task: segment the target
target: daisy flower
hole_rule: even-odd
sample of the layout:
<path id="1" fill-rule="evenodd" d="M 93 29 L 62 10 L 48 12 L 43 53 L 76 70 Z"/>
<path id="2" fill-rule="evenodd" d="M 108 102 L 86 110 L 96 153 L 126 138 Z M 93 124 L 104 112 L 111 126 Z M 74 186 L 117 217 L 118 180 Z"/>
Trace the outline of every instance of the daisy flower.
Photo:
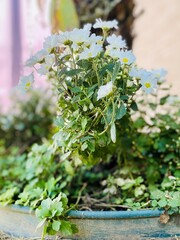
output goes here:
<path id="1" fill-rule="evenodd" d="M 55 57 L 54 54 L 49 54 L 51 55 L 46 56 L 45 61 L 45 63 L 42 63 L 41 66 L 37 71 L 40 75 L 46 75 L 52 67 L 55 61 Z"/>
<path id="2" fill-rule="evenodd" d="M 147 93 L 147 94 L 152 93 L 157 89 L 157 83 L 156 79 L 155 79 L 151 76 L 149 77 L 140 79 L 140 82 L 142 86 L 141 89 Z"/>
<path id="3" fill-rule="evenodd" d="M 128 47 L 126 45 L 125 39 L 124 41 L 121 36 L 117 36 L 114 34 L 112 35 L 107 37 L 106 41 L 107 39 L 107 41 L 110 45 L 107 46 L 107 48 L 114 49 L 120 49 Z"/>
<path id="4" fill-rule="evenodd" d="M 34 76 L 32 72 L 30 75 L 21 77 L 19 81 L 18 87 L 17 87 L 20 91 L 25 92 L 26 92 L 31 89 L 32 89 L 32 87 L 34 80 Z"/>
<path id="5" fill-rule="evenodd" d="M 135 62 L 136 59 L 133 53 L 131 52 L 133 51 L 120 51 L 119 58 L 122 65 L 126 64 L 129 65 Z"/>
<path id="6" fill-rule="evenodd" d="M 87 59 L 96 57 L 103 49 L 102 46 L 93 43 L 89 48 L 85 48 L 83 52 L 79 54 L 79 59 Z"/>
<path id="7" fill-rule="evenodd" d="M 157 79 L 158 83 L 161 83 L 165 81 L 165 78 L 167 74 L 167 71 L 165 69 L 161 68 L 161 69 L 152 70 L 152 72 Z"/>
<path id="8" fill-rule="evenodd" d="M 55 34 L 53 35 L 48 36 L 50 37 L 45 38 L 45 40 L 43 44 L 43 46 L 44 50 L 45 50 L 50 53 L 52 50 L 54 48 L 59 46 L 59 36 Z"/>
<path id="9" fill-rule="evenodd" d="M 25 66 L 32 67 L 36 64 L 40 62 L 47 56 L 48 52 L 46 50 L 42 49 L 43 50 L 38 51 L 36 54 L 31 57 L 26 61 Z"/>
<path id="10" fill-rule="evenodd" d="M 96 19 L 96 21 L 94 25 L 93 24 L 93 28 L 97 29 L 95 28 L 110 29 L 114 28 L 117 29 L 118 28 L 118 24 L 117 20 L 109 21 L 103 21 L 100 19 Z"/>

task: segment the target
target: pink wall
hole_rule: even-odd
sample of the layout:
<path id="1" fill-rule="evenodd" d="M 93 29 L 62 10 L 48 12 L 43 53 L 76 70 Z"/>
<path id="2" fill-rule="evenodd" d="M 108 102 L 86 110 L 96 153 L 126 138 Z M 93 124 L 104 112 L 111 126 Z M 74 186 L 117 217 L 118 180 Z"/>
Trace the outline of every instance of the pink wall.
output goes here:
<path id="1" fill-rule="evenodd" d="M 9 104 L 9 94 L 13 92 L 13 87 L 17 85 L 20 75 L 28 74 L 31 70 L 23 67 L 25 61 L 33 54 L 38 50 L 42 48 L 43 38 L 50 34 L 49 11 L 50 4 L 50 0 L 1 0 L 0 3 L 0 66 L 0 111 L 2 107 L 6 110 Z M 43 81 L 37 81 L 37 85 L 41 85 Z"/>

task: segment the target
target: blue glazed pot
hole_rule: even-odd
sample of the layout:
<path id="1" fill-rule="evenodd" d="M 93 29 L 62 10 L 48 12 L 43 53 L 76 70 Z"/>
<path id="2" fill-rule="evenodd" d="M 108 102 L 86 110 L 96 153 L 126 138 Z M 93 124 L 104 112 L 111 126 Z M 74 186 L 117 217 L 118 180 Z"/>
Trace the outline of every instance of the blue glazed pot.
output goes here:
<path id="1" fill-rule="evenodd" d="M 74 236 L 66 237 L 64 239 L 101 240 L 121 240 L 130 239 L 134 240 L 139 239 L 143 240 L 148 239 L 164 239 L 168 240 L 177 239 L 180 237 L 180 215 L 175 216 L 166 224 L 162 224 L 159 220 L 159 216 L 164 212 L 161 210 L 140 210 L 136 211 L 70 211 L 68 214 L 69 219 L 76 224 L 80 232 Z M 22 237 L 37 238 L 41 236 L 42 229 L 36 229 L 38 221 L 33 212 L 30 213 L 29 209 L 25 207 L 13 206 L 11 207 L 4 207 L 0 208 L 0 230 L 15 236 Z"/>

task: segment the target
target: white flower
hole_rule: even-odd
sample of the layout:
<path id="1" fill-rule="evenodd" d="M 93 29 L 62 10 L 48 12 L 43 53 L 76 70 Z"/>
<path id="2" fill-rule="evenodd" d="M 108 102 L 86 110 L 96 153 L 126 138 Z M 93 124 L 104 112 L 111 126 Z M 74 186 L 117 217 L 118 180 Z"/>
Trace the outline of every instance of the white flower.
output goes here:
<path id="1" fill-rule="evenodd" d="M 103 21 L 100 19 L 96 19 L 96 22 L 93 26 L 93 28 L 96 28 L 109 29 L 115 28 L 116 30 L 118 28 L 118 24 L 117 20 L 109 21 Z"/>
<path id="2" fill-rule="evenodd" d="M 47 55 L 45 59 L 45 63 L 41 64 L 41 67 L 37 70 L 40 75 L 46 75 L 52 67 L 55 61 L 55 57 L 54 54 L 49 54 L 51 55 Z"/>
<path id="3" fill-rule="evenodd" d="M 23 92 L 27 92 L 28 90 L 32 89 L 32 87 L 34 80 L 34 76 L 32 72 L 30 75 L 21 77 L 18 84 L 17 88 L 21 91 Z"/>
<path id="4" fill-rule="evenodd" d="M 151 75 L 152 76 L 147 76 L 145 79 L 145 77 L 140 79 L 140 82 L 142 86 L 141 89 L 146 93 L 148 94 L 154 92 L 157 88 L 157 80 Z"/>
<path id="5" fill-rule="evenodd" d="M 68 32 L 68 31 L 60 33 L 58 36 L 58 39 L 59 45 L 71 45 L 72 48 L 77 51 L 81 45 L 85 42 L 89 40 L 90 30 L 91 28 L 91 24 L 86 24 L 83 29 L 78 29 L 76 28 L 71 31 Z"/>
<path id="6" fill-rule="evenodd" d="M 117 36 L 114 34 L 112 35 L 107 37 L 106 41 L 107 39 L 107 41 L 110 45 L 107 46 L 108 49 L 120 49 L 128 47 L 126 45 L 125 39 L 124 41 L 121 36 Z"/>
<path id="7" fill-rule="evenodd" d="M 161 68 L 161 69 L 152 70 L 152 72 L 157 79 L 158 82 L 161 83 L 165 81 L 165 76 L 167 75 L 167 71 L 165 69 Z"/>
<path id="8" fill-rule="evenodd" d="M 37 53 L 31 57 L 26 61 L 25 66 L 32 67 L 36 64 L 43 60 L 47 55 L 49 53 L 45 50 L 43 49 L 39 51 Z"/>
<path id="9" fill-rule="evenodd" d="M 114 49 L 113 49 L 106 47 L 106 51 L 105 54 L 113 58 L 119 58 L 120 54 L 120 50 Z"/>
<path id="10" fill-rule="evenodd" d="M 79 59 L 87 59 L 96 57 L 103 49 L 102 46 L 95 44 L 93 44 L 89 47 L 91 48 L 85 48 L 83 52 L 79 54 Z"/>
<path id="11" fill-rule="evenodd" d="M 84 45 L 88 47 L 94 43 L 97 44 L 102 45 L 103 41 L 102 43 L 103 37 L 101 36 L 96 36 L 93 32 L 92 36 L 91 34 L 89 38 L 87 38 L 87 39 L 84 43 Z"/>
<path id="12" fill-rule="evenodd" d="M 106 84 L 102 86 L 101 85 L 97 93 L 98 97 L 97 95 L 97 100 L 98 100 L 105 97 L 111 93 L 113 89 L 113 82 L 111 81 Z"/>
<path id="13" fill-rule="evenodd" d="M 74 29 L 71 34 L 71 38 L 70 38 L 73 43 L 77 43 L 78 44 L 83 43 L 88 40 L 90 33 L 90 31 L 82 29 Z"/>
<path id="14" fill-rule="evenodd" d="M 90 23 L 88 23 L 84 25 L 83 30 L 90 32 L 92 27 L 92 24 Z"/>
<path id="15" fill-rule="evenodd" d="M 123 64 L 125 64 L 129 65 L 135 62 L 136 59 L 133 53 L 131 52 L 133 51 L 120 51 L 119 57 L 121 64 L 125 65 Z"/>
<path id="16" fill-rule="evenodd" d="M 141 79 L 141 78 L 144 79 L 145 77 L 145 79 L 151 76 L 153 74 L 151 72 L 144 69 L 138 69 L 134 67 L 129 71 L 129 76 Z"/>
<path id="17" fill-rule="evenodd" d="M 67 45 L 71 44 L 72 40 L 71 39 L 72 31 L 67 31 L 65 32 L 61 32 L 58 36 L 58 40 L 59 46 L 63 45 Z"/>
<path id="18" fill-rule="evenodd" d="M 52 50 L 54 48 L 59 46 L 59 35 L 53 34 L 55 35 L 50 35 L 49 37 L 45 38 L 45 40 L 43 44 L 43 48 L 48 52 L 50 53 Z"/>

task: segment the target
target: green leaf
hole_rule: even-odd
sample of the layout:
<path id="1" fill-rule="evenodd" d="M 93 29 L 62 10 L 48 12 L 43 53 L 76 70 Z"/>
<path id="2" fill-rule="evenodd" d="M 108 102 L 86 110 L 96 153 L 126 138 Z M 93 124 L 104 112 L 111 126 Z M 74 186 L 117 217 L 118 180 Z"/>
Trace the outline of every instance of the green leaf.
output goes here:
<path id="1" fill-rule="evenodd" d="M 121 94 L 120 99 L 124 101 L 124 100 L 128 100 L 130 98 L 126 95 L 122 95 Z"/>
<path id="2" fill-rule="evenodd" d="M 92 65 L 92 63 L 87 60 L 79 60 L 77 63 L 78 66 L 82 68 L 87 70 L 91 69 Z"/>
<path id="3" fill-rule="evenodd" d="M 72 166 L 71 162 L 67 160 L 64 162 L 65 169 L 68 174 L 72 176 L 74 175 L 74 168 Z"/>
<path id="4" fill-rule="evenodd" d="M 52 202 L 53 201 L 49 198 L 46 199 L 41 202 L 42 209 L 50 209 Z"/>
<path id="5" fill-rule="evenodd" d="M 157 200 L 162 198 L 166 195 L 165 194 L 164 192 L 159 190 L 160 189 L 156 189 L 156 190 L 151 191 L 151 199 L 157 199 Z"/>
<path id="6" fill-rule="evenodd" d="M 142 187 L 140 186 L 141 187 L 136 187 L 134 191 L 135 197 L 137 197 L 143 194 L 144 192 Z"/>
<path id="7" fill-rule="evenodd" d="M 83 71 L 82 69 L 74 69 L 66 71 L 65 72 L 64 74 L 67 76 L 72 77 L 79 74 L 79 73 Z"/>
<path id="8" fill-rule="evenodd" d="M 122 102 L 120 106 L 121 107 L 117 107 L 116 112 L 116 117 L 115 118 L 119 120 L 120 119 L 126 114 L 126 108 L 123 102 Z"/>
<path id="9" fill-rule="evenodd" d="M 157 200 L 152 200 L 151 204 L 153 207 L 157 207 L 157 204 L 158 206 Z"/>
<path id="10" fill-rule="evenodd" d="M 135 101 L 132 101 L 131 105 L 130 106 L 131 109 L 135 111 L 138 111 L 138 107 Z"/>
<path id="11" fill-rule="evenodd" d="M 62 155 L 61 156 L 61 160 L 63 161 L 68 158 L 71 154 L 71 151 L 69 151 L 67 152 Z"/>
<path id="12" fill-rule="evenodd" d="M 71 223 L 68 221 L 62 220 L 61 223 L 60 230 L 62 234 L 67 235 L 72 235 L 73 233 L 73 229 L 71 227 Z"/>
<path id="13" fill-rule="evenodd" d="M 45 218 L 41 221 L 40 221 L 36 228 L 37 229 L 42 227 L 46 221 L 46 218 Z"/>
<path id="14" fill-rule="evenodd" d="M 99 76 L 102 77 L 107 74 L 107 71 L 112 72 L 113 72 L 115 64 L 114 63 L 110 63 L 106 65 L 101 68 L 99 72 Z"/>
<path id="15" fill-rule="evenodd" d="M 171 199 L 170 199 L 168 203 L 169 206 L 175 208 L 176 207 L 180 207 L 180 198 L 174 199 L 175 198 Z"/>
<path id="16" fill-rule="evenodd" d="M 115 143 L 116 141 L 116 127 L 114 121 L 111 125 L 110 132 L 112 142 Z"/>
<path id="17" fill-rule="evenodd" d="M 158 201 L 158 205 L 161 207 L 165 207 L 167 204 L 167 203 L 166 199 L 162 199 Z"/>
<path id="18" fill-rule="evenodd" d="M 120 65 L 121 67 L 120 62 L 116 62 L 114 65 L 113 74 L 112 75 L 112 79 L 110 79 L 114 82 L 115 81 L 120 69 Z"/>
<path id="19" fill-rule="evenodd" d="M 169 153 L 169 155 L 168 153 L 164 159 L 165 162 L 167 162 L 174 158 L 175 158 L 175 154 L 173 153 Z"/>
<path id="20" fill-rule="evenodd" d="M 84 142 L 81 147 L 82 152 L 83 151 L 88 148 L 88 146 L 87 142 Z"/>
<path id="21" fill-rule="evenodd" d="M 78 93 L 82 92 L 81 88 L 79 87 L 74 87 L 69 89 L 74 93 Z"/>
<path id="22" fill-rule="evenodd" d="M 64 127 L 64 121 L 62 117 L 60 116 L 59 116 L 54 120 L 54 124 L 58 127 L 60 128 Z"/>
<path id="23" fill-rule="evenodd" d="M 160 101 L 160 105 L 164 105 L 169 97 L 171 95 L 166 95 L 166 96 L 161 98 Z"/>
<path id="24" fill-rule="evenodd" d="M 58 232 L 60 230 L 61 222 L 59 221 L 53 220 L 52 227 L 52 229 Z"/>

